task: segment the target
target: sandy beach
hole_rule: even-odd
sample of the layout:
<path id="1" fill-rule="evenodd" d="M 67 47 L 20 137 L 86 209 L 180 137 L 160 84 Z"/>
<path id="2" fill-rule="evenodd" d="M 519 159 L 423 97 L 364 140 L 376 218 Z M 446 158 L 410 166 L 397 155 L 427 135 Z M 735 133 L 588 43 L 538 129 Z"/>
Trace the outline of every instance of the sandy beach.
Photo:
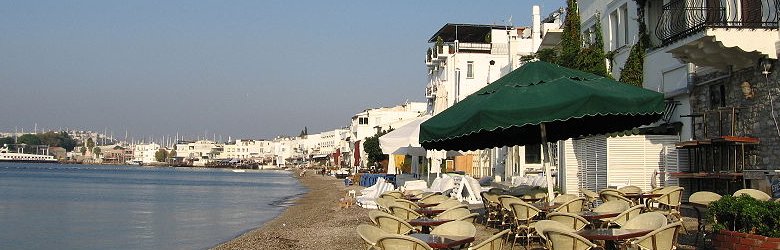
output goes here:
<path id="1" fill-rule="evenodd" d="M 316 175 L 310 169 L 305 176 L 299 178 L 297 173 L 293 175 L 299 179 L 300 183 L 307 188 L 308 192 L 276 218 L 266 223 L 261 227 L 250 231 L 225 243 L 220 244 L 212 249 L 310 249 L 327 250 L 350 249 L 363 249 L 367 246 L 354 230 L 359 224 L 371 223 L 368 217 L 368 210 L 357 206 L 346 208 L 340 208 L 338 202 L 349 190 L 359 190 L 364 188 L 356 185 L 344 187 L 343 180 L 328 176 Z M 684 217 L 686 224 L 690 231 L 680 233 L 681 249 L 692 249 L 689 245 L 695 231 L 695 219 L 688 217 Z M 480 242 L 488 238 L 499 230 L 492 228 L 488 228 L 480 224 L 474 224 L 477 228 L 476 243 Z M 481 213 L 481 205 L 471 205 L 470 210 Z"/>

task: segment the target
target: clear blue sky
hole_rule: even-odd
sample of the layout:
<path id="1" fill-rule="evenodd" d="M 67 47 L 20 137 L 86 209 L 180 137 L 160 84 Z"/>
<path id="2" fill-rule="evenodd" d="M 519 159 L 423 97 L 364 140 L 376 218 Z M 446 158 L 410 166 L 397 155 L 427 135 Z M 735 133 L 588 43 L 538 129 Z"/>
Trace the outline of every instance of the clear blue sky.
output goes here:
<path id="1" fill-rule="evenodd" d="M 15 127 L 31 130 L 35 123 L 48 129 L 77 128 L 101 131 L 106 128 L 123 137 L 126 129 L 136 138 L 179 133 L 194 137 L 205 133 L 245 138 L 272 138 L 278 135 L 296 135 L 306 125 L 312 134 L 348 125 L 351 116 L 367 108 L 397 105 L 407 100 L 423 102 L 426 77 L 424 59 L 428 38 L 446 23 L 501 24 L 512 15 L 514 25 L 530 25 L 531 5 L 541 5 L 543 17 L 563 5 L 565 1 L 410 1 L 144 1 L 71 0 L 38 1 L 0 1 L 0 131 L 13 131 Z"/>

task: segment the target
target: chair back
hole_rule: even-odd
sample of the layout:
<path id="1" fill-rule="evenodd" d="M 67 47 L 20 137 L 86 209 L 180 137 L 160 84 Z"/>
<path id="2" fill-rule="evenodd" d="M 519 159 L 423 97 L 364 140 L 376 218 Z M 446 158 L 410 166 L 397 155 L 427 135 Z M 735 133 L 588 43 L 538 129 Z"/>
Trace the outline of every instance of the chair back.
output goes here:
<path id="1" fill-rule="evenodd" d="M 600 194 L 601 197 L 605 202 L 610 201 L 624 201 L 630 204 L 633 204 L 633 201 L 617 193 L 609 191 L 610 192 L 604 192 Z"/>
<path id="2" fill-rule="evenodd" d="M 607 227 L 613 224 L 617 225 L 621 227 L 628 221 L 632 219 L 637 217 L 641 213 L 643 208 L 646 206 L 642 205 L 638 205 L 633 207 L 632 207 L 613 218 L 609 220 L 608 219 L 608 223 Z"/>
<path id="3" fill-rule="evenodd" d="M 550 228 L 557 228 L 562 231 L 573 232 L 577 231 L 564 224 L 557 221 L 547 219 L 549 220 L 542 220 L 535 222 L 532 226 L 539 236 L 543 239 L 543 243 L 548 249 L 552 249 L 549 241 L 546 237 L 542 232 L 546 231 Z"/>
<path id="4" fill-rule="evenodd" d="M 639 214 L 624 223 L 621 227 L 623 229 L 641 229 L 654 230 L 662 227 L 667 225 L 668 221 L 666 216 L 659 212 L 649 212 L 647 213 Z"/>
<path id="5" fill-rule="evenodd" d="M 642 193 L 642 189 L 641 188 L 637 186 L 629 185 L 630 186 L 625 186 L 617 189 L 619 191 L 625 194 L 638 194 Z"/>
<path id="6" fill-rule="evenodd" d="M 383 193 L 379 196 L 380 198 L 385 197 L 390 197 L 394 199 L 398 199 L 402 197 L 403 197 L 403 193 L 399 192 L 401 191 L 391 190 L 393 191 L 388 191 L 384 193 Z"/>
<path id="7" fill-rule="evenodd" d="M 579 191 L 584 195 L 586 199 L 590 202 L 596 201 L 599 197 L 598 193 L 595 192 L 584 188 L 580 188 Z"/>
<path id="8" fill-rule="evenodd" d="M 588 220 L 576 214 L 572 213 L 557 212 L 553 212 L 546 216 L 547 220 L 555 221 L 575 231 L 581 230 L 590 224 Z"/>
<path id="9" fill-rule="evenodd" d="M 630 207 L 629 204 L 631 204 L 625 201 L 621 200 L 617 200 L 613 201 L 609 201 L 605 202 L 592 210 L 594 212 L 621 212 L 625 211 Z"/>
<path id="10" fill-rule="evenodd" d="M 568 230 L 560 229 L 553 227 L 550 228 L 545 228 L 542 232 L 548 240 L 550 244 L 550 249 L 582 250 L 586 250 L 591 249 L 598 246 L 581 236 L 573 232 L 569 232 Z"/>
<path id="11" fill-rule="evenodd" d="M 377 217 L 381 215 L 392 216 L 394 216 L 393 215 L 387 212 L 378 210 L 370 210 L 368 214 L 371 221 L 376 225 L 378 225 L 378 223 L 376 220 Z"/>
<path id="12" fill-rule="evenodd" d="M 656 194 L 661 194 L 669 192 L 670 190 L 674 190 L 675 189 L 680 188 L 680 186 L 668 186 L 660 188 L 656 188 L 652 190 L 651 189 L 651 193 Z"/>
<path id="13" fill-rule="evenodd" d="M 433 194 L 426 197 L 420 199 L 419 202 L 428 204 L 439 203 L 450 199 L 449 197 L 439 194 Z"/>
<path id="14" fill-rule="evenodd" d="M 682 197 L 682 193 L 685 188 L 679 187 L 675 187 L 667 189 L 665 188 L 660 191 L 662 195 L 656 198 L 651 199 L 658 203 L 669 207 L 675 209 L 680 206 Z"/>
<path id="15" fill-rule="evenodd" d="M 603 200 L 603 196 L 602 195 L 606 193 L 613 194 L 620 196 L 624 196 L 626 194 L 614 188 L 606 188 L 599 191 L 599 195 Z"/>
<path id="16" fill-rule="evenodd" d="M 537 208 L 525 202 L 520 201 L 516 203 L 509 203 L 513 215 L 516 221 L 520 222 L 524 221 L 525 222 L 529 222 L 542 212 Z"/>
<path id="17" fill-rule="evenodd" d="M 649 250 L 671 250 L 676 248 L 677 244 L 677 239 L 682 223 L 676 222 L 662 227 L 655 230 L 644 236 L 640 237 L 635 240 L 631 242 L 631 245 L 636 246 L 640 249 Z"/>
<path id="18" fill-rule="evenodd" d="M 735 192 L 733 196 L 737 197 L 741 195 L 747 195 L 761 201 L 768 201 L 772 199 L 772 197 L 762 191 L 754 189 L 740 189 Z"/>
<path id="19" fill-rule="evenodd" d="M 409 208 L 398 206 L 392 205 L 391 207 L 390 205 L 390 210 L 394 216 L 407 221 L 409 220 L 416 219 L 422 216 L 422 215 Z"/>
<path id="20" fill-rule="evenodd" d="M 524 195 L 523 194 L 523 198 L 530 199 L 540 199 L 540 201 L 546 202 L 547 194 L 546 192 L 535 192 L 537 193 L 532 193 Z"/>
<path id="21" fill-rule="evenodd" d="M 465 205 L 464 204 L 457 200 L 453 199 L 448 199 L 441 202 L 437 205 L 432 208 L 437 209 L 447 209 L 458 206 L 463 205 Z"/>
<path id="22" fill-rule="evenodd" d="M 564 203 L 574 199 L 580 198 L 576 195 L 570 194 L 562 194 L 557 196 L 552 200 L 552 202 L 557 203 Z"/>
<path id="23" fill-rule="evenodd" d="M 475 223 L 476 219 L 479 215 L 479 213 L 471 213 L 471 214 L 463 216 L 459 218 L 458 218 L 454 220 L 463 221 L 474 223 Z"/>
<path id="24" fill-rule="evenodd" d="M 413 196 L 417 196 L 423 193 L 425 191 L 419 190 L 405 190 L 406 194 Z"/>
<path id="25" fill-rule="evenodd" d="M 404 235 L 393 234 L 389 234 L 381 237 L 377 242 L 376 246 L 384 250 L 433 250 L 428 244 L 423 241 L 413 237 Z"/>
<path id="26" fill-rule="evenodd" d="M 405 207 L 411 209 L 419 209 L 420 207 L 416 204 L 415 203 L 408 200 L 402 199 L 395 199 L 393 200 L 395 204 L 393 204 L 393 205 L 401 207 Z"/>
<path id="27" fill-rule="evenodd" d="M 692 203 L 703 205 L 709 205 L 711 202 L 719 200 L 722 196 L 718 194 L 713 192 L 705 191 L 700 191 L 692 194 L 689 198 L 689 202 Z"/>
<path id="28" fill-rule="evenodd" d="M 375 246 L 377 241 L 383 236 L 389 233 L 374 225 L 362 224 L 357 227 L 356 231 L 359 235 L 367 244 L 371 246 Z"/>
<path id="29" fill-rule="evenodd" d="M 476 234 L 476 227 L 471 222 L 461 221 L 452 221 L 440 225 L 431 230 L 430 234 L 439 235 L 464 236 L 465 237 L 474 237 Z"/>
<path id="30" fill-rule="evenodd" d="M 390 198 L 379 197 L 381 198 L 376 198 L 375 201 L 378 210 L 387 212 L 388 210 L 389 212 L 389 206 L 391 201 Z"/>
<path id="31" fill-rule="evenodd" d="M 374 218 L 376 220 L 378 227 L 385 231 L 389 233 L 396 234 L 406 234 L 412 231 L 414 227 L 404 220 L 394 216 L 390 215 L 379 215 Z"/>
<path id="32" fill-rule="evenodd" d="M 560 206 L 559 207 L 554 209 L 554 212 L 561 212 L 574 213 L 583 211 L 583 208 L 586 201 L 585 198 L 576 198 L 565 202 Z"/>
<path id="33" fill-rule="evenodd" d="M 482 242 L 478 244 L 468 248 L 468 250 L 500 250 L 503 248 L 504 242 L 503 238 L 512 230 L 510 229 L 506 229 L 494 235 Z"/>
<path id="34" fill-rule="evenodd" d="M 471 211 L 465 208 L 456 208 L 454 209 L 449 209 L 443 212 L 436 216 L 435 217 L 435 218 L 440 219 L 447 219 L 456 220 L 465 216 L 471 214 Z"/>

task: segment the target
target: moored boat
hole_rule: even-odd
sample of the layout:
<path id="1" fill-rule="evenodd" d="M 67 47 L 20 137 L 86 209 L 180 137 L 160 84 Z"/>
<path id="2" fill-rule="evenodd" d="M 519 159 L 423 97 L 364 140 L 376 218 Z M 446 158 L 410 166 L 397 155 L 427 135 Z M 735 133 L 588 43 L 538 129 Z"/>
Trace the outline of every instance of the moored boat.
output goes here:
<path id="1" fill-rule="evenodd" d="M 31 154 L 16 152 L 10 152 L 6 144 L 2 147 L 0 147 L 0 162 L 12 162 L 35 163 L 56 163 L 57 161 L 53 156 L 47 155 Z"/>

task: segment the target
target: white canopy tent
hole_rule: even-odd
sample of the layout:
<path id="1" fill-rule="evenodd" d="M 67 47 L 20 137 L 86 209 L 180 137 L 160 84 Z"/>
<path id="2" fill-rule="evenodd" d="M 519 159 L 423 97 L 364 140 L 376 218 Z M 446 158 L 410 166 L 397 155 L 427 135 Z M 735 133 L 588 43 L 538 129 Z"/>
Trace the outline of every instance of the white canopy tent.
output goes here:
<path id="1" fill-rule="evenodd" d="M 414 118 L 412 121 L 380 137 L 379 140 L 380 148 L 384 153 L 389 154 L 419 156 L 426 156 L 426 151 L 419 145 L 419 136 L 420 124 L 430 118 L 430 115 L 426 115 Z M 395 163 L 394 157 L 390 156 L 389 161 L 388 174 L 396 174 Z M 419 164 L 418 161 L 414 160 L 412 162 L 412 171 L 416 173 L 419 168 Z"/>

